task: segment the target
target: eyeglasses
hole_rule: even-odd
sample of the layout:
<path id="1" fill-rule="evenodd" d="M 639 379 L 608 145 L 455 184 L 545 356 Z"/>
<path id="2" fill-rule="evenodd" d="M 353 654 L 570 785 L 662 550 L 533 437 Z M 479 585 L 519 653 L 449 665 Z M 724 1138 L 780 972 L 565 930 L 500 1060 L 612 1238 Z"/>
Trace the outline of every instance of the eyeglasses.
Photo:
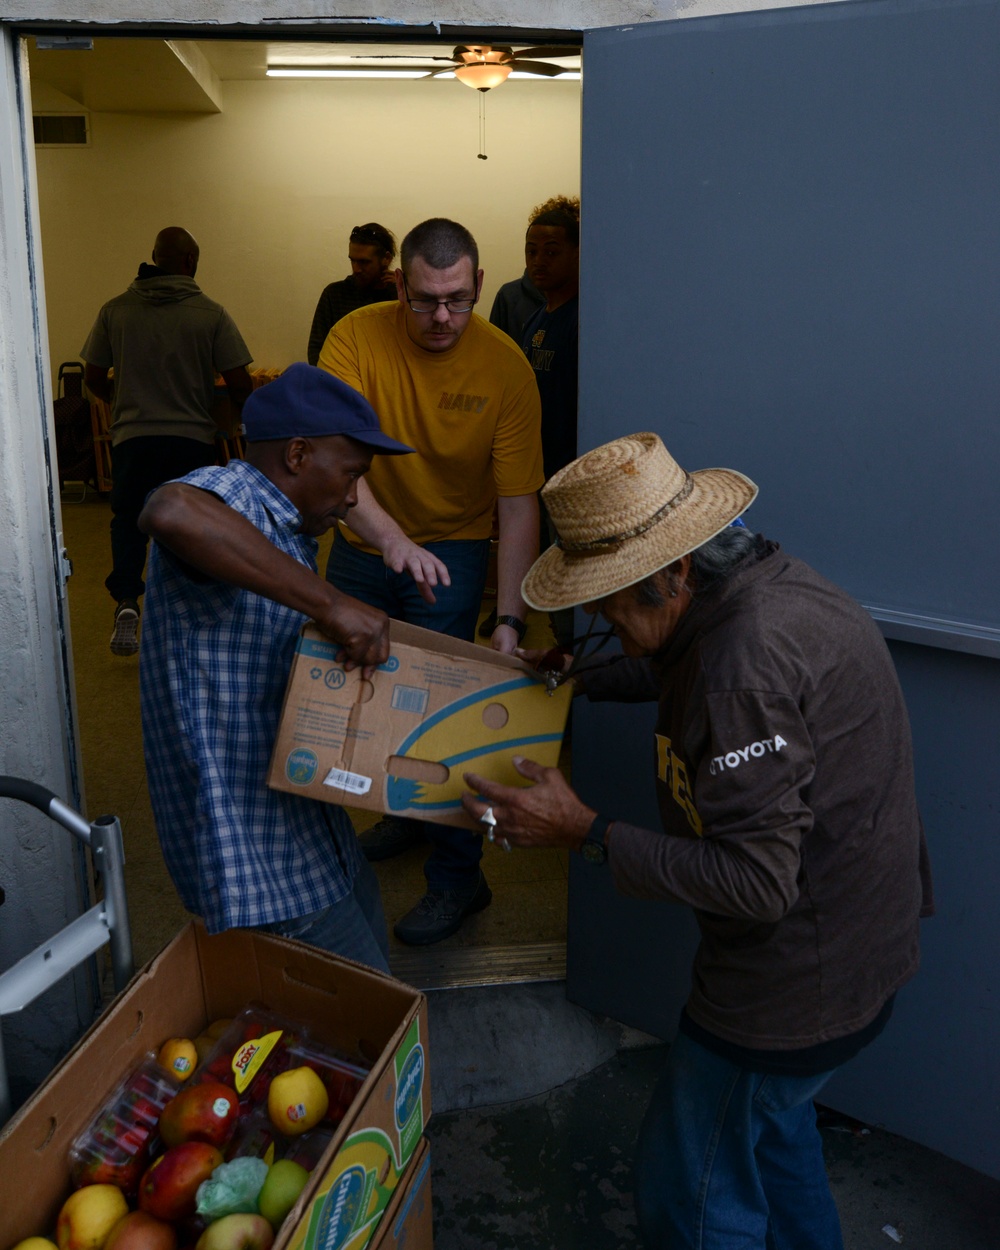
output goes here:
<path id="1" fill-rule="evenodd" d="M 471 312 L 477 302 L 477 298 L 471 298 L 447 300 L 421 299 L 410 299 L 405 274 L 402 278 L 408 306 L 415 313 L 435 313 L 440 305 L 444 305 L 449 312 L 458 314 Z"/>
<path id="2" fill-rule="evenodd" d="M 361 226 L 355 226 L 352 230 L 349 237 L 349 241 L 378 246 L 384 250 L 386 245 L 386 239 L 381 233 L 370 228 Z"/>

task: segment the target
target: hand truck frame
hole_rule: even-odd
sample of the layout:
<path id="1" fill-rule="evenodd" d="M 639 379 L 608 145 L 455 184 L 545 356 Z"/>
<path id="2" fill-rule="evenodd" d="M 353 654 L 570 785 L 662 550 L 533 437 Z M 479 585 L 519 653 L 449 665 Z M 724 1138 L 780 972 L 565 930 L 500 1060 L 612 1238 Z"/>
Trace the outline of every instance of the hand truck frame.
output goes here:
<path id="1" fill-rule="evenodd" d="M 102 878 L 104 898 L 0 975 L 0 1025 L 4 1016 L 21 1011 L 80 964 L 95 954 L 105 943 L 109 943 L 115 992 L 121 991 L 133 976 L 134 963 L 124 879 L 124 852 L 121 826 L 117 816 L 105 815 L 90 823 L 50 791 L 33 782 L 0 774 L 0 798 L 10 798 L 30 804 L 54 820 L 89 847 L 95 872 Z M 11 1115 L 11 1098 L 0 1030 L 0 1130 Z"/>

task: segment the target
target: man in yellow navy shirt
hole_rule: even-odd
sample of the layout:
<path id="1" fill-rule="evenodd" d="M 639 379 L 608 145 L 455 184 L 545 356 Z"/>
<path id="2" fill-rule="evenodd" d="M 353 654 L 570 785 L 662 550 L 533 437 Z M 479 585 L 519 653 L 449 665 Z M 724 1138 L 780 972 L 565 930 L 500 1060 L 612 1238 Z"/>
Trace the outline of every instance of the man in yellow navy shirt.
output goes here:
<path id="1" fill-rule="evenodd" d="M 495 650 L 511 653 L 524 635 L 526 609 L 519 587 L 538 550 L 538 491 L 543 483 L 538 390 L 532 370 L 515 342 L 473 312 L 484 282 L 475 239 L 465 227 L 442 217 L 417 225 L 403 240 L 396 277 L 398 303 L 375 304 L 351 313 L 331 328 L 317 364 L 361 392 L 375 409 L 385 432 L 417 450 L 405 472 L 380 460 L 360 485 L 350 524 L 337 533 L 325 574 L 340 590 L 387 612 L 391 617 L 467 640 L 473 639 L 485 582 L 494 507 L 499 521 L 497 624 L 490 639 Z M 468 831 L 386 815 L 360 840 L 368 860 L 387 859 L 427 837 L 433 847 L 425 866 L 427 893 L 394 927 L 400 941 L 422 946 L 454 934 L 466 917 L 485 908 L 493 897 L 480 868 L 483 838 Z"/>

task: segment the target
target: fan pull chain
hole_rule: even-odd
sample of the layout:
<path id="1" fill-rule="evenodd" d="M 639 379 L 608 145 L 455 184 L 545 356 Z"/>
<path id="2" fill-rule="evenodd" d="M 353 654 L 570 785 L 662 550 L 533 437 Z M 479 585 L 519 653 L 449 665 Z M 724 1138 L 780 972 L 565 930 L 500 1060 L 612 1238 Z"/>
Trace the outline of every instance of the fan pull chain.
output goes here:
<path id="1" fill-rule="evenodd" d="M 487 91 L 480 88 L 479 95 L 479 148 L 478 159 L 483 160 L 487 160 L 488 158 L 485 152 L 486 140 L 486 106 L 485 104 Z"/>

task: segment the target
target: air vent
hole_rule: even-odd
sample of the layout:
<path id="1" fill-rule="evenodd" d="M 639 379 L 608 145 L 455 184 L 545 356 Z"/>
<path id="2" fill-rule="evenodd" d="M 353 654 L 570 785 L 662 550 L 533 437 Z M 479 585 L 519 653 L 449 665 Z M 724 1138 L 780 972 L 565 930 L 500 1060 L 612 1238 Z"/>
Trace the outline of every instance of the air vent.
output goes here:
<path id="1" fill-rule="evenodd" d="M 33 115 L 34 142 L 36 146 L 56 147 L 71 146 L 86 146 L 89 142 L 88 119 L 87 114 L 65 114 L 46 113 Z"/>

